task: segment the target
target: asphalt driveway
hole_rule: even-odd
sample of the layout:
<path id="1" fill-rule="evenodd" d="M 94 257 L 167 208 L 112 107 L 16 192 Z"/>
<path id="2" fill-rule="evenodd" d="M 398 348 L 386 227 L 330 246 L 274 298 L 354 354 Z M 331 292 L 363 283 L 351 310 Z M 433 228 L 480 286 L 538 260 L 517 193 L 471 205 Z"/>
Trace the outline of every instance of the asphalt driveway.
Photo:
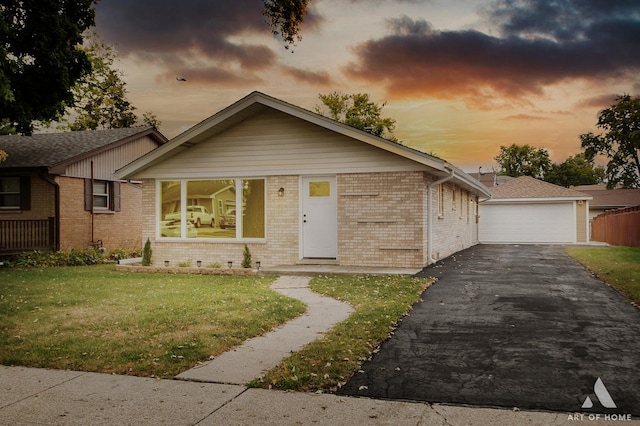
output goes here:
<path id="1" fill-rule="evenodd" d="M 640 415 L 640 311 L 618 293 L 597 279 L 579 264 L 564 254 L 562 246 L 508 245 L 478 245 L 425 269 L 420 275 L 438 277 L 438 282 L 426 290 L 423 297 L 371 360 L 340 390 L 341 394 L 379 398 L 490 406 L 513 407 L 573 412 Z M 587 397 L 592 401 L 593 408 L 581 408 Z M 604 386 L 595 391 L 594 385 L 599 377 Z M 606 393 L 617 407 L 608 408 Z"/>

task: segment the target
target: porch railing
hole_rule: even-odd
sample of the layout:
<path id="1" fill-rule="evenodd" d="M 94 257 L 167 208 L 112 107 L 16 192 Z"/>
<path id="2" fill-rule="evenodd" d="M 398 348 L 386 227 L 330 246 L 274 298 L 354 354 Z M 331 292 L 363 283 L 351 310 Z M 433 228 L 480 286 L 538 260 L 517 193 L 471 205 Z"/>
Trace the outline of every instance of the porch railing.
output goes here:
<path id="1" fill-rule="evenodd" d="M 53 217 L 47 219 L 35 220 L 0 220 L 0 254 L 15 254 L 27 251 L 36 250 L 55 250 L 55 221 Z"/>

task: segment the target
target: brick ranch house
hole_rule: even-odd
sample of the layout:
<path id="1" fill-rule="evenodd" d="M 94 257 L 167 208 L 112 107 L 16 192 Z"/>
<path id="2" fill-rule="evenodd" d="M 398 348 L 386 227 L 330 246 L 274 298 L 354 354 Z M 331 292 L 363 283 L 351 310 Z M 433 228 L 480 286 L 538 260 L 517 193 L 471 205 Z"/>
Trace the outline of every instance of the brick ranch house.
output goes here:
<path id="1" fill-rule="evenodd" d="M 108 249 L 117 248 L 133 249 L 141 247 L 142 219 L 140 213 L 142 207 L 141 184 L 120 181 L 114 177 L 115 170 L 165 143 L 167 139 L 153 127 L 40 134 L 29 136 L 8 135 L 0 137 L 0 148 L 8 154 L 7 161 L 0 163 L 0 254 L 14 254 L 31 250 L 85 249 L 89 246 L 103 246 Z"/>
<path id="2" fill-rule="evenodd" d="M 202 261 L 203 265 L 214 263 L 240 265 L 245 243 L 250 248 L 253 259 L 265 266 L 291 265 L 298 263 L 331 263 L 348 266 L 377 266 L 418 268 L 477 243 L 477 197 L 489 197 L 489 191 L 479 182 L 444 160 L 370 134 L 258 92 L 254 92 L 118 171 L 119 179 L 143 180 L 143 240 L 152 242 L 154 264 Z M 192 224 L 200 214 L 206 214 L 206 225 L 196 227 Z"/>

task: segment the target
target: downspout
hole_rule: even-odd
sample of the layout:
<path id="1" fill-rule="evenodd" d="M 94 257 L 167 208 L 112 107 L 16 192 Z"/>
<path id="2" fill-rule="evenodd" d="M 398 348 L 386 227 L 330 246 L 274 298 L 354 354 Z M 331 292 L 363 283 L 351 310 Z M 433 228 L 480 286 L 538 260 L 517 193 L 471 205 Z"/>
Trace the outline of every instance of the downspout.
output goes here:
<path id="1" fill-rule="evenodd" d="M 91 243 L 93 247 L 95 239 L 94 237 L 95 227 L 94 202 L 94 162 L 95 161 L 91 160 L 90 165 L 91 169 L 90 173 L 91 187 L 91 200 L 90 204 L 91 224 Z"/>
<path id="2" fill-rule="evenodd" d="M 455 177 L 455 172 L 452 168 L 449 175 L 444 177 L 439 180 L 429 183 L 428 188 L 428 224 L 427 253 L 427 265 L 432 264 L 432 244 L 433 212 L 433 203 L 432 199 L 433 187 L 441 184 Z"/>
<path id="3" fill-rule="evenodd" d="M 53 243 L 54 247 L 54 251 L 60 251 L 60 188 L 58 183 L 47 175 L 41 172 L 39 177 L 54 187 L 54 204 L 55 228 L 54 237 L 55 241 Z"/>

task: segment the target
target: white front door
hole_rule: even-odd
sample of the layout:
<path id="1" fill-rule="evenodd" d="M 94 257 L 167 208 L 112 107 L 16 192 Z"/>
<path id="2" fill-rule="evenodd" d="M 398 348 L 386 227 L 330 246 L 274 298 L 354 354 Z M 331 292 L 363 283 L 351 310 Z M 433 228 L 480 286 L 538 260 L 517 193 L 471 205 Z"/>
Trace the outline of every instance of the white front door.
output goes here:
<path id="1" fill-rule="evenodd" d="M 337 258 L 337 210 L 336 177 L 302 177 L 302 244 L 303 250 L 302 257 L 307 258 Z"/>

